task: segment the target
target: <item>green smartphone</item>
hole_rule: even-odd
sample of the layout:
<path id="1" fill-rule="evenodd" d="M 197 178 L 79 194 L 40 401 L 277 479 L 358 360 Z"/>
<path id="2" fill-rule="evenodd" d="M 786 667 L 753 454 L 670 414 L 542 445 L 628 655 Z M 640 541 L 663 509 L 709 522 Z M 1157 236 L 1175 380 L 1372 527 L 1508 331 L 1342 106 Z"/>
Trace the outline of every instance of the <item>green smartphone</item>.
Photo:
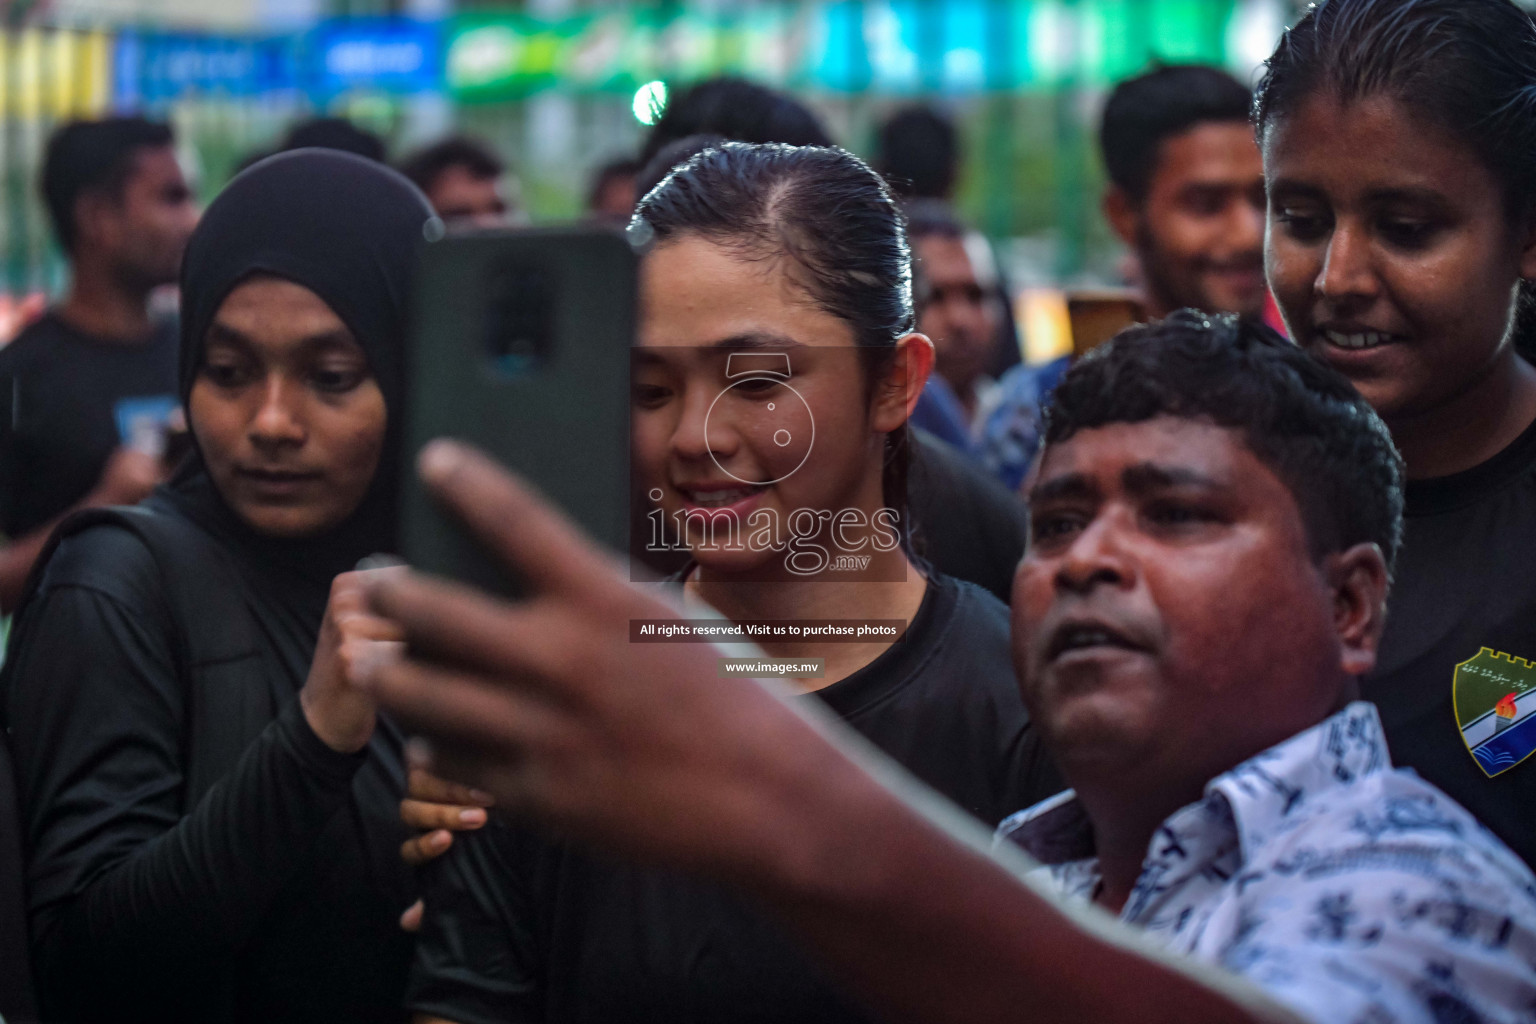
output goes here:
<path id="1" fill-rule="evenodd" d="M 447 235 L 423 246 L 415 281 L 408 343 L 400 554 L 419 569 L 464 580 L 503 594 L 517 595 L 520 585 L 426 492 L 414 469 L 420 447 L 436 437 L 451 437 L 474 444 L 539 488 L 593 537 L 617 552 L 627 550 L 629 530 L 630 463 L 629 442 L 631 348 L 635 326 L 637 256 L 624 236 L 604 227 L 499 229 Z"/>

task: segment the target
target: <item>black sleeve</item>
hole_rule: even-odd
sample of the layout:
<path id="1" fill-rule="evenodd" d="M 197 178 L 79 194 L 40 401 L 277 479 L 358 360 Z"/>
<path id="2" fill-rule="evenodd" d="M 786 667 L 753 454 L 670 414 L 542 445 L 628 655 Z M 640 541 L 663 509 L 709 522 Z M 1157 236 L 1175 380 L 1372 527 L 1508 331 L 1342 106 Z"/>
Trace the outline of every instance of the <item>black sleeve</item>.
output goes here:
<path id="1" fill-rule="evenodd" d="M 244 753 L 232 774 L 211 789 L 191 813 L 182 817 L 184 698 L 172 654 L 174 636 L 169 611 L 143 571 L 115 576 L 114 594 L 77 582 L 59 585 L 51 564 L 44 588 L 26 610 L 11 646 L 7 700 L 29 855 L 29 897 L 39 988 L 55 1012 L 92 1017 L 96 1000 L 122 1007 L 127 996 L 150 1001 L 198 987 L 225 958 L 249 939 L 278 890 L 304 865 L 323 826 L 350 797 L 352 777 L 367 756 L 334 753 L 311 732 L 295 698 Z M 105 568 L 87 557 L 93 544 L 109 567 L 132 544 L 141 563 L 149 553 L 122 531 L 86 531 L 115 539 L 75 546 L 75 562 Z M 63 545 L 55 558 L 70 561 Z"/>
<path id="2" fill-rule="evenodd" d="M 539 939 L 540 916 L 533 894 L 539 886 L 535 863 L 537 840 L 494 816 L 482 830 L 457 836 L 449 852 L 427 867 L 424 892 L 425 912 L 405 1004 L 414 1012 L 464 1024 L 532 1024 L 546 1020 Z"/>
<path id="3" fill-rule="evenodd" d="M 17 379 L 11 361 L 0 360 L 0 533 L 15 537 L 16 497 L 21 489 L 23 479 L 18 466 L 18 438 L 16 428 L 16 400 Z"/>

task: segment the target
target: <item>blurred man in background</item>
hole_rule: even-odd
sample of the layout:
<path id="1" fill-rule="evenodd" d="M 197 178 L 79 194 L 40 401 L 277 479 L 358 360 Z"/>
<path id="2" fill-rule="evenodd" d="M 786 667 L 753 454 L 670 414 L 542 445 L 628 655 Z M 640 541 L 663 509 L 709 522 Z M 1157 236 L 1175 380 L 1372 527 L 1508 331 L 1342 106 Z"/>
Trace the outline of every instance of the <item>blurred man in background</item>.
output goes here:
<path id="1" fill-rule="evenodd" d="M 1119 84 L 1110 95 L 1103 114 L 1100 142 L 1110 184 L 1102 205 L 1111 228 L 1135 253 L 1147 316 L 1158 319 L 1181 307 L 1261 316 L 1267 300 L 1262 258 L 1265 206 L 1262 162 L 1249 122 L 1250 90 L 1225 72 L 1202 66 L 1164 66 Z"/>
<path id="2" fill-rule="evenodd" d="M 1019 334 L 1011 306 L 1012 293 L 987 238 L 954 216 L 953 203 L 963 167 L 963 151 L 959 132 L 952 118 L 936 107 L 919 104 L 901 108 L 879 126 L 872 164 L 885 179 L 892 191 L 907 203 L 909 217 L 932 220 L 936 210 L 963 226 L 959 240 L 982 280 L 990 313 L 991 329 L 986 356 L 979 372 L 997 379 L 1020 361 Z M 925 257 L 913 240 L 918 272 Z"/>
<path id="3" fill-rule="evenodd" d="M 376 162 L 385 162 L 387 154 L 386 144 L 380 136 L 356 125 L 342 117 L 319 117 L 302 121 L 292 126 L 278 148 L 278 152 L 304 148 L 324 148 L 350 152 Z"/>
<path id="4" fill-rule="evenodd" d="M 896 194 L 906 200 L 930 199 L 948 201 L 952 198 L 960 170 L 960 151 L 958 134 L 952 120 L 930 107 L 916 104 L 899 110 L 880 126 L 873 165 Z"/>
<path id="5" fill-rule="evenodd" d="M 606 162 L 597 169 L 588 188 L 585 204 L 585 212 L 589 219 L 622 227 L 628 224 L 639 197 L 637 193 L 637 177 L 642 169 L 641 163 L 632 157 L 620 157 Z"/>
<path id="6" fill-rule="evenodd" d="M 463 136 L 452 136 L 419 150 L 402 161 L 398 169 L 423 191 L 440 218 L 449 225 L 480 227 L 504 226 L 512 221 L 515 209 L 507 194 L 506 165 L 490 147 L 480 141 Z"/>
<path id="7" fill-rule="evenodd" d="M 170 127 L 135 117 L 73 122 L 59 129 L 48 144 L 41 181 L 42 196 L 73 275 L 65 298 L 0 351 L 0 530 L 11 540 L 0 552 L 0 611 L 14 608 L 32 564 L 56 521 L 72 509 L 87 505 L 133 504 L 145 496 L 163 478 L 166 437 L 180 411 L 176 395 L 178 339 L 174 322 L 155 322 L 148 309 L 152 291 L 177 279 L 182 253 L 198 217 L 193 197 L 177 159 Z"/>
<path id="8" fill-rule="evenodd" d="M 250 153 L 238 164 L 237 173 L 246 169 L 276 153 L 305 148 L 322 148 L 348 152 L 376 162 L 385 162 L 387 158 L 387 145 L 382 137 L 340 117 L 318 117 L 302 120 L 292 125 L 274 149 L 264 148 Z"/>
<path id="9" fill-rule="evenodd" d="M 681 91 L 670 100 L 642 146 L 639 161 L 646 165 L 670 143 L 695 135 L 718 135 L 728 140 L 756 143 L 828 146 L 835 144 L 816 114 L 794 97 L 741 78 L 722 76 L 699 82 Z"/>
<path id="10" fill-rule="evenodd" d="M 928 200 L 908 206 L 908 239 L 914 259 L 914 304 L 918 318 L 918 330 L 929 337 L 935 345 L 935 374 L 929 382 L 935 404 L 945 406 L 946 418 L 958 416 L 956 423 L 967 440 L 995 382 L 989 375 L 1002 301 L 997 291 L 995 266 L 983 239 L 972 239 L 944 203 Z M 949 432 L 922 424 L 926 428 L 950 440 Z"/>
<path id="11" fill-rule="evenodd" d="M 1053 388 L 1068 366 L 1066 358 L 1039 365 L 1014 364 L 994 380 L 991 372 L 1000 328 L 1013 329 L 1002 321 L 1007 308 L 989 245 L 979 234 L 966 231 L 944 204 L 931 200 L 912 203 L 908 209 L 908 236 L 914 259 L 914 304 L 918 317 L 918 330 L 931 338 L 936 351 L 935 373 L 929 377 L 912 422 L 974 458 L 1010 491 L 1018 491 L 1038 450 L 1044 423 L 1043 411 Z"/>

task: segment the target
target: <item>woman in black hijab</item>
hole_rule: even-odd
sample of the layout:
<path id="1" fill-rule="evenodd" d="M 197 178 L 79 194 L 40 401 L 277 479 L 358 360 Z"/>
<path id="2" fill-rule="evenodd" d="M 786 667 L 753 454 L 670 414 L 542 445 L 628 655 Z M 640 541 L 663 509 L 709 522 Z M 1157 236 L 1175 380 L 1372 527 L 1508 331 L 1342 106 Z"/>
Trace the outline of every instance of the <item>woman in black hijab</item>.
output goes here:
<path id="1" fill-rule="evenodd" d="M 173 480 L 139 509 L 91 514 L 66 525 L 17 622 L 4 691 L 23 806 L 34 961 L 47 1020 L 396 1021 L 411 947 L 394 922 L 414 893 L 397 851 L 405 835 L 395 816 L 403 779 L 399 737 L 340 677 L 344 639 L 384 638 L 338 576 L 392 543 L 404 302 L 416 245 L 432 212 L 407 180 L 375 163 L 332 151 L 304 150 L 272 157 L 237 177 L 210 206 L 190 244 L 183 268 L 181 393 L 197 450 Z"/>

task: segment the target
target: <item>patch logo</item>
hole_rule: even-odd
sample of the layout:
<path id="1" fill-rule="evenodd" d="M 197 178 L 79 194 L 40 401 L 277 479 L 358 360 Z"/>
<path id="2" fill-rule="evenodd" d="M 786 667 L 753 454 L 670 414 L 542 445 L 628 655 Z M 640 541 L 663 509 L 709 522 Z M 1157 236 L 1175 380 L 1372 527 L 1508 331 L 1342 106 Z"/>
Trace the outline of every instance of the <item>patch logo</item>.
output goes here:
<path id="1" fill-rule="evenodd" d="M 1458 726 L 1469 751 L 1486 776 L 1492 778 L 1516 766 L 1536 751 L 1536 664 L 1483 646 L 1478 654 L 1456 666 L 1453 679 L 1453 703 Z"/>

